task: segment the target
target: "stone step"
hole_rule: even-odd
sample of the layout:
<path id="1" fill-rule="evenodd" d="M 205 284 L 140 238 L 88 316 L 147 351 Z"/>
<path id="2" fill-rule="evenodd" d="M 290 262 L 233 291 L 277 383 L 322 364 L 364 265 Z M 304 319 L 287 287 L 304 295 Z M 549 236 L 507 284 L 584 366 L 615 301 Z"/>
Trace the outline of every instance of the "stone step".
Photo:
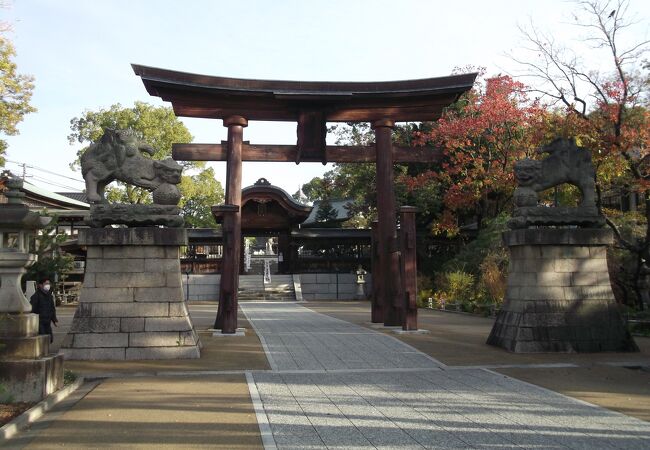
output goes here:
<path id="1" fill-rule="evenodd" d="M 262 275 L 244 275 L 239 277 L 238 301 L 283 301 L 290 302 L 296 300 L 292 275 L 273 275 L 270 283 L 264 283 Z"/>
<path id="2" fill-rule="evenodd" d="M 292 294 L 295 292 L 294 289 L 239 289 L 238 292 L 240 294 L 253 294 L 260 293 L 258 294 L 269 293 L 287 293 Z"/>
<path id="3" fill-rule="evenodd" d="M 0 338 L 11 337 L 30 337 L 38 335 L 39 323 L 39 316 L 36 314 L 16 314 L 10 313 L 0 317 Z"/>
<path id="4" fill-rule="evenodd" d="M 8 359 L 2 361 L 3 374 L 11 374 L 12 376 L 3 379 L 3 383 L 6 390 L 10 392 L 15 402 L 35 402 L 39 401 L 63 387 L 63 365 L 64 357 L 61 353 L 56 355 L 50 355 L 35 359 L 26 359 L 14 360 Z M 48 340 L 50 336 L 46 336 Z"/>
<path id="5" fill-rule="evenodd" d="M 254 291 L 238 291 L 238 301 L 268 301 L 289 302 L 296 301 L 295 292 L 293 290 L 268 290 L 264 291 L 260 290 Z"/>
<path id="6" fill-rule="evenodd" d="M 2 344 L 0 347 L 0 360 L 11 359 L 37 359 L 49 355 L 50 335 L 38 335 L 40 336 L 18 337 L 2 337 Z"/>

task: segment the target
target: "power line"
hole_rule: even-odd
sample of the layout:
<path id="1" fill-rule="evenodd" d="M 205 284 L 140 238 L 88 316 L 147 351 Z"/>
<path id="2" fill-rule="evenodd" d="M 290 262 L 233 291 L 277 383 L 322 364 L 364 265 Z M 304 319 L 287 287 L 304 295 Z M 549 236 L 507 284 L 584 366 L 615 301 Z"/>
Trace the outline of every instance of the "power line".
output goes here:
<path id="1" fill-rule="evenodd" d="M 76 178 L 71 177 L 60 174 L 40 167 L 25 163 L 6 159 L 7 162 L 15 164 L 20 166 L 24 168 L 26 167 L 56 176 L 77 182 L 82 183 L 84 182 Z"/>
<path id="2" fill-rule="evenodd" d="M 41 182 L 54 186 L 71 190 L 76 191 L 78 190 L 78 187 L 73 187 L 55 182 L 35 175 L 32 175 L 27 177 Z"/>

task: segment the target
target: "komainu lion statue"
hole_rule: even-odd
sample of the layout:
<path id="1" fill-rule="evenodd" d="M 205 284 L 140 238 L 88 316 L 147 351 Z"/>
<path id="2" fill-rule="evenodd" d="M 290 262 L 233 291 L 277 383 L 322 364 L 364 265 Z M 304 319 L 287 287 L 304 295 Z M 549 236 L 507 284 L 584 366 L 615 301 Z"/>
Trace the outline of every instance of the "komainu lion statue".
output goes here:
<path id="1" fill-rule="evenodd" d="M 603 220 L 597 209 L 595 187 L 595 170 L 592 163 L 590 151 L 584 148 L 578 147 L 573 139 L 558 138 L 548 145 L 541 147 L 537 153 L 550 155 L 541 160 L 524 159 L 516 162 L 514 166 L 515 178 L 518 184 L 514 194 L 515 207 L 512 220 L 508 223 L 511 228 L 522 228 L 532 225 L 563 225 L 602 226 Z M 581 200 L 578 207 L 544 207 L 538 205 L 539 193 L 545 190 L 565 183 L 572 184 L 580 190 Z"/>
<path id="2" fill-rule="evenodd" d="M 580 190 L 582 197 L 580 206 L 596 206 L 595 197 L 595 172 L 589 151 L 576 145 L 574 140 L 558 138 L 551 143 L 539 149 L 538 153 L 547 153 L 551 155 L 540 161 L 526 159 L 516 162 L 514 167 L 516 179 L 520 187 L 527 187 L 538 193 L 552 187 L 567 183 L 574 185 Z"/>
<path id="3" fill-rule="evenodd" d="M 105 129 L 104 134 L 99 140 L 91 145 L 81 157 L 82 174 L 85 180 L 87 197 L 90 203 L 105 203 L 104 192 L 106 186 L 114 180 L 120 181 L 153 191 L 154 204 L 176 205 L 180 199 L 180 193 L 176 185 L 180 183 L 182 167 L 170 158 L 161 161 L 145 158 L 141 152 L 153 155 L 155 150 L 139 139 L 137 135 L 129 130 L 119 130 Z"/>

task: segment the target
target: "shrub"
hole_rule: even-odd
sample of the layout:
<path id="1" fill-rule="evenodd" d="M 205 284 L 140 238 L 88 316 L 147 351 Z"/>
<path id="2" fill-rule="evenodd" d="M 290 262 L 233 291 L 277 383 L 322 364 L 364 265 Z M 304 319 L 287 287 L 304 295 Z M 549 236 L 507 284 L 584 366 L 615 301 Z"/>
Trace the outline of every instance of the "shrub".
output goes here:
<path id="1" fill-rule="evenodd" d="M 448 308 L 450 304 L 461 305 L 461 309 L 466 310 L 465 304 L 472 301 L 474 297 L 475 279 L 473 275 L 460 270 L 456 271 L 436 274 L 436 290 L 426 291 L 422 291 L 422 302 L 428 302 L 429 297 L 433 299 L 434 307 L 440 308 L 444 305 Z"/>
<path id="2" fill-rule="evenodd" d="M 475 278 L 472 274 L 459 270 L 452 272 L 448 272 L 445 274 L 446 280 L 446 287 L 445 291 L 451 301 L 456 302 L 461 302 L 470 300 L 474 297 L 473 294 L 475 282 Z"/>
<path id="3" fill-rule="evenodd" d="M 504 248 L 490 253 L 489 253 L 480 265 L 480 284 L 484 291 L 489 302 L 500 304 L 502 303 L 506 292 L 507 276 L 508 256 Z"/>
<path id="4" fill-rule="evenodd" d="M 433 290 L 429 289 L 425 289 L 423 290 L 419 290 L 418 293 L 417 304 L 418 308 L 428 308 L 429 306 L 429 298 L 433 298 L 434 294 Z M 435 303 L 433 307 L 436 307 Z"/>
<path id="5" fill-rule="evenodd" d="M 476 238 L 467 244 L 450 260 L 443 266 L 443 270 L 448 272 L 461 270 L 469 273 L 476 274 L 480 273 L 480 267 L 482 262 L 490 253 L 500 251 L 505 252 L 501 237 L 502 233 L 507 230 L 507 222 L 510 216 L 502 214 L 487 222 L 484 228 L 480 230 Z"/>
<path id="6" fill-rule="evenodd" d="M 71 371 L 66 369 L 65 371 L 64 369 L 64 385 L 68 385 L 71 384 L 76 381 L 78 377 L 75 373 Z"/>

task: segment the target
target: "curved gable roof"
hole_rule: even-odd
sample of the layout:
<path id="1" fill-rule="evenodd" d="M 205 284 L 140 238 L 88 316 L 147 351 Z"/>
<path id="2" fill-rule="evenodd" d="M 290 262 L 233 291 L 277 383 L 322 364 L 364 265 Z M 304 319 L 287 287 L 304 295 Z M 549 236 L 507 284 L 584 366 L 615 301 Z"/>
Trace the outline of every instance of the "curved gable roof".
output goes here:
<path id="1" fill-rule="evenodd" d="M 259 199 L 275 200 L 292 216 L 299 218 L 300 223 L 308 217 L 312 210 L 312 206 L 301 204 L 294 200 L 292 196 L 287 193 L 284 189 L 273 185 L 264 178 L 260 178 L 254 185 L 246 187 L 242 190 L 242 197 L 241 202 L 242 208 L 249 201 Z"/>

